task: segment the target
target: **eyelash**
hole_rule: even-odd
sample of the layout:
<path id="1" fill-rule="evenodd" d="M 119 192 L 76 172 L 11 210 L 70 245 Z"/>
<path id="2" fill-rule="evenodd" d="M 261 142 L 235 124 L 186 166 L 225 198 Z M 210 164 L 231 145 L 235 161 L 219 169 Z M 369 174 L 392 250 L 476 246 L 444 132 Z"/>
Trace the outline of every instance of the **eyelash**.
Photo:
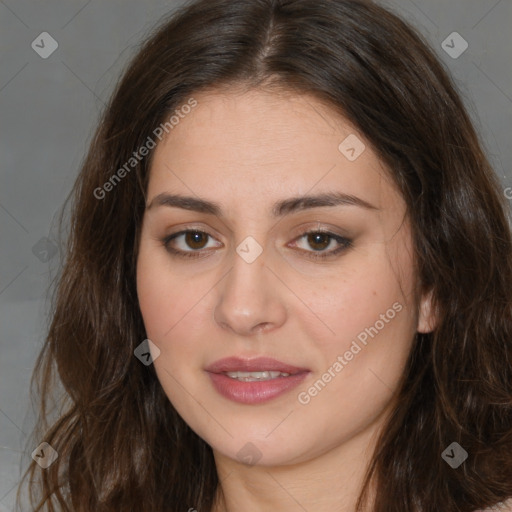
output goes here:
<path id="1" fill-rule="evenodd" d="M 297 237 L 295 240 L 300 240 L 308 235 L 317 234 L 327 235 L 331 239 L 329 242 L 333 240 L 342 245 L 338 248 L 327 252 L 311 251 L 302 250 L 302 252 L 311 253 L 306 257 L 316 260 L 324 260 L 352 247 L 352 240 L 346 238 L 328 231 L 318 230 L 311 230 L 313 231 L 308 231 Z M 210 238 L 214 237 L 203 231 L 195 229 L 188 229 L 173 234 L 166 237 L 161 240 L 163 245 L 169 253 L 180 258 L 199 258 L 204 256 L 200 253 L 204 250 L 182 251 L 169 247 L 170 242 L 174 239 L 182 235 L 189 233 L 196 233 L 203 234 Z"/>

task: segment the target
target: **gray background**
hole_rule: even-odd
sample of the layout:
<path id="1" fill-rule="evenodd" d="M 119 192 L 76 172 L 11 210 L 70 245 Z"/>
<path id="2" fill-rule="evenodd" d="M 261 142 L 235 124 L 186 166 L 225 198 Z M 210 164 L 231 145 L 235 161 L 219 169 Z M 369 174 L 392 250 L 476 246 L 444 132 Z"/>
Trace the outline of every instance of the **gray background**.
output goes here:
<path id="1" fill-rule="evenodd" d="M 34 422 L 29 393 L 29 379 L 48 324 L 48 288 L 62 258 L 55 246 L 55 216 L 73 184 L 102 107 L 124 67 L 145 34 L 167 13 L 180 3 L 160 0 L 129 1 L 113 0 L 64 1 L 0 0 L 0 60 L 1 158 L 0 221 L 2 237 L 0 261 L 0 512 L 13 511 L 17 481 L 30 460 L 31 449 L 24 452 Z M 382 0 L 382 4 L 389 6 L 424 33 L 451 72 L 505 190 L 512 185 L 511 163 L 512 91 L 512 2 L 508 0 Z M 440 44 L 455 30 L 469 43 L 468 49 L 457 58 L 448 55 Z M 30 46 L 42 32 L 48 32 L 58 43 L 58 49 L 45 60 Z"/>

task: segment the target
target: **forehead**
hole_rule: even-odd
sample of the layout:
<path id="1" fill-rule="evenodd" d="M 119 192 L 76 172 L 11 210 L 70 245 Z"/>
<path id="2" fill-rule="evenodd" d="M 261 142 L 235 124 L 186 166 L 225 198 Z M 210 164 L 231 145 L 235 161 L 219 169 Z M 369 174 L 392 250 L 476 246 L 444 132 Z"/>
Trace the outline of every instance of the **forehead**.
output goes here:
<path id="1" fill-rule="evenodd" d="M 381 208 L 403 205 L 401 197 L 391 181 L 383 165 L 363 136 L 346 120 L 311 95 L 279 94 L 256 90 L 246 92 L 212 92 L 193 95 L 198 105 L 182 116 L 156 148 L 150 172 L 148 200 L 161 192 L 177 192 L 209 198 L 221 203 L 256 204 L 264 209 L 264 205 L 289 196 L 336 191 L 360 197 Z"/>

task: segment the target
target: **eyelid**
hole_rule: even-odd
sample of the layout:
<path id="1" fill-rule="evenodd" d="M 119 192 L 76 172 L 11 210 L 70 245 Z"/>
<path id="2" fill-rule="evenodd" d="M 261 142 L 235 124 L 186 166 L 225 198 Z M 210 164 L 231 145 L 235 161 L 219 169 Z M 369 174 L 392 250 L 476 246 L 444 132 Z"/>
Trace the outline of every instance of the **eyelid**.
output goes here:
<path id="1" fill-rule="evenodd" d="M 331 225 L 327 223 L 319 221 L 303 223 L 298 226 L 294 228 L 292 232 L 294 237 L 313 232 L 319 232 L 323 233 L 330 234 L 344 238 L 350 239 L 352 237 L 345 228 L 345 230 L 339 227 Z"/>

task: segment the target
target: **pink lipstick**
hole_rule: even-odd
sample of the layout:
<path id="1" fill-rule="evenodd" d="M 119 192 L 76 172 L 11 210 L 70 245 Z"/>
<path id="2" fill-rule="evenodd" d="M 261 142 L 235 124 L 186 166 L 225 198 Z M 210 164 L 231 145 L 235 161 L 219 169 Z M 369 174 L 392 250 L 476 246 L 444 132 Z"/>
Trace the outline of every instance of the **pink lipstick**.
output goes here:
<path id="1" fill-rule="evenodd" d="M 206 368 L 215 389 L 224 397 L 239 403 L 254 404 L 265 402 L 283 394 L 293 388 L 299 385 L 310 372 L 310 370 L 293 366 L 271 358 L 263 357 L 252 359 L 244 359 L 237 357 L 230 357 L 217 361 Z"/>

